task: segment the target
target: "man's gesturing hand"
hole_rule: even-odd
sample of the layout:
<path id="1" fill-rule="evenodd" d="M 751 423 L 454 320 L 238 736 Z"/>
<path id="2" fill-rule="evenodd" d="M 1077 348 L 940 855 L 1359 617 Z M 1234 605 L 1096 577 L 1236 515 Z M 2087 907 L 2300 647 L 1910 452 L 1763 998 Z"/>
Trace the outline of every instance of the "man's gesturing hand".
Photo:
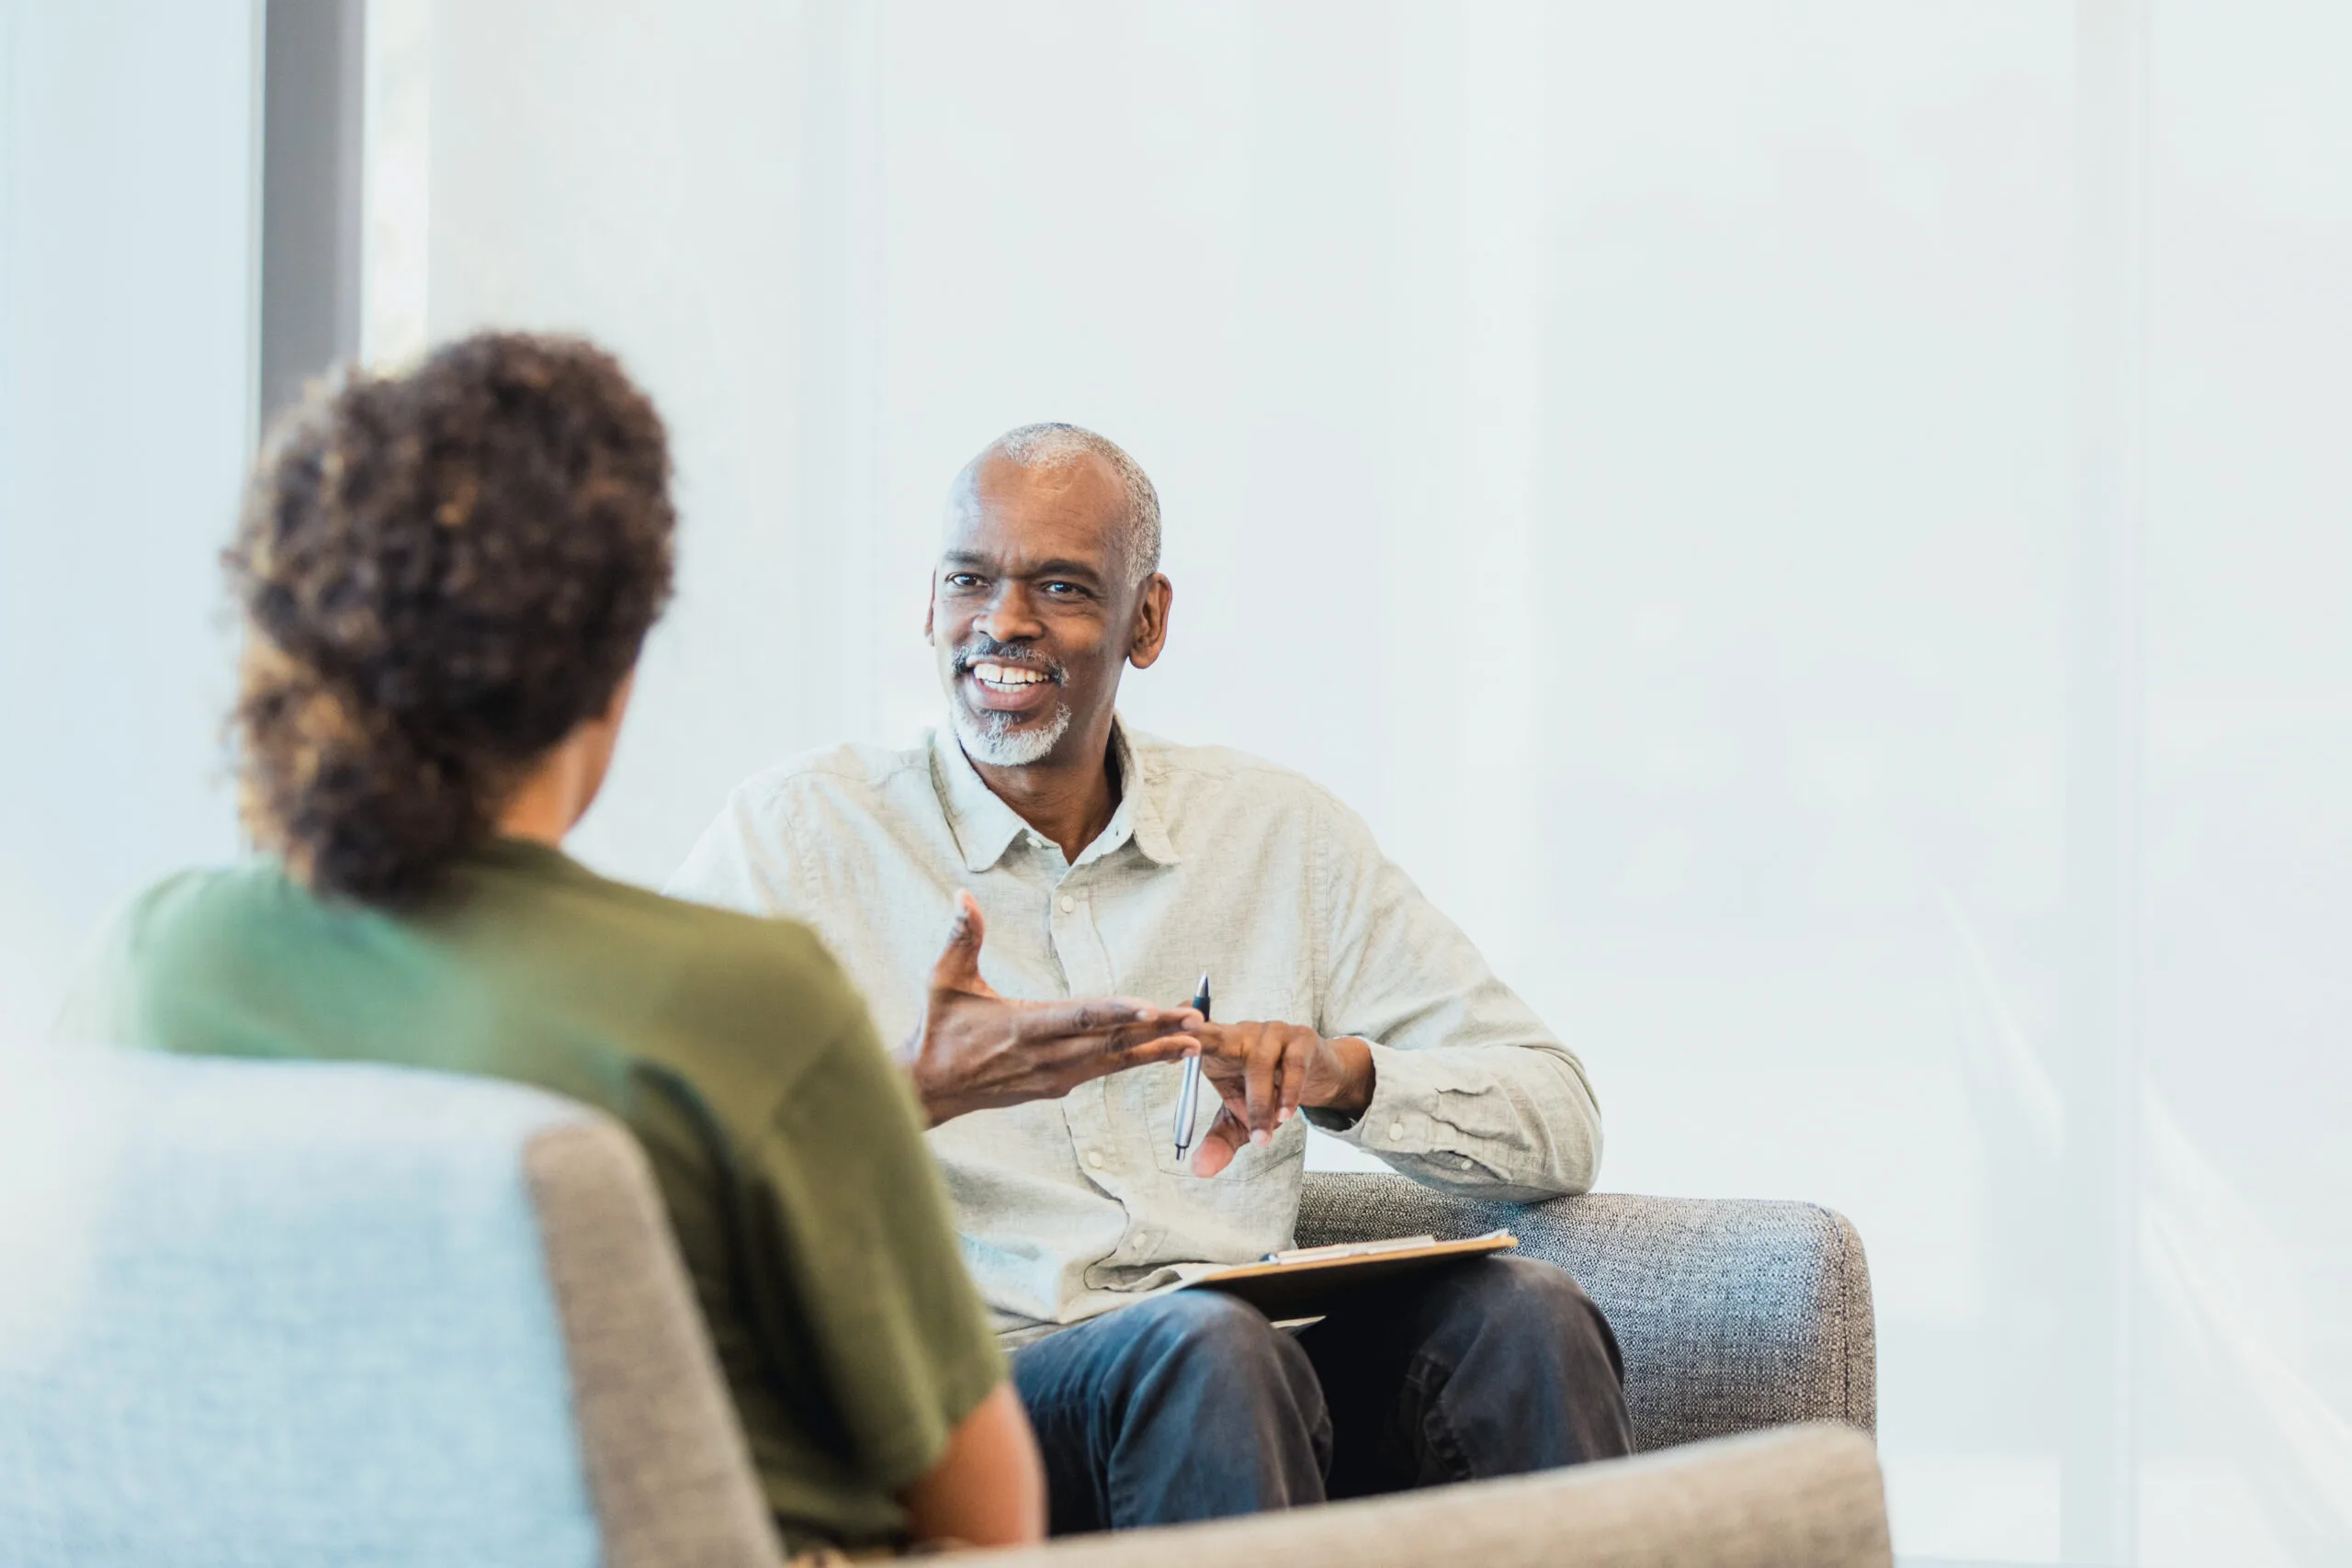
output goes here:
<path id="1" fill-rule="evenodd" d="M 1220 1173 L 1247 1143 L 1263 1143 L 1302 1106 L 1360 1116 L 1370 1101 L 1375 1077 L 1368 1043 L 1350 1036 L 1327 1040 L 1305 1027 L 1271 1021 L 1227 1024 L 1203 1022 L 1193 1030 L 1201 1043 L 1204 1073 L 1224 1101 L 1192 1161 L 1194 1175 L 1205 1177 Z"/>
<path id="2" fill-rule="evenodd" d="M 1004 999 L 983 980 L 978 968 L 985 922 L 969 891 L 958 891 L 956 921 L 930 978 L 924 1021 L 901 1052 L 932 1126 L 972 1111 L 1058 1098 L 1081 1083 L 1126 1068 L 1193 1055 L 1200 1046 L 1190 1030 L 1202 1021 L 1192 1009 L 1161 1009 L 1137 998 L 1095 998 L 1052 1002 Z"/>

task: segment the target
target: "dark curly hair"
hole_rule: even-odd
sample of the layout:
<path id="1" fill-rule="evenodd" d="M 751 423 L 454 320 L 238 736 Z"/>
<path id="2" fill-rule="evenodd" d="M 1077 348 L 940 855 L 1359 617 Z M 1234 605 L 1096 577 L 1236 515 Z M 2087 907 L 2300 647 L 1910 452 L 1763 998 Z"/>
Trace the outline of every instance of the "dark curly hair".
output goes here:
<path id="1" fill-rule="evenodd" d="M 582 721 L 605 711 L 672 592 L 673 517 L 666 433 L 654 407 L 610 355 L 583 340 L 487 333 L 449 344 L 406 375 L 348 371 L 318 386 L 275 426 L 250 483 L 234 542 L 222 558 L 247 626 L 234 727 L 242 810 L 249 831 L 312 891 L 382 906 L 424 895 L 453 857 L 484 839 L 529 767 Z"/>

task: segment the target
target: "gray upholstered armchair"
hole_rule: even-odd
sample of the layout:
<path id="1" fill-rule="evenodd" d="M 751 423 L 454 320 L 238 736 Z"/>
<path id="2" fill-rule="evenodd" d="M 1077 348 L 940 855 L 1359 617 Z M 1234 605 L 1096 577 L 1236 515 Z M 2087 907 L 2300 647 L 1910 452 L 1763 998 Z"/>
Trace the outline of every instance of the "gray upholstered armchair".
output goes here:
<path id="1" fill-rule="evenodd" d="M 1299 1224 L 1299 1245 L 1428 1234 L 1448 1238 L 1508 1228 L 1519 1237 L 1521 1254 L 1561 1264 L 1582 1284 L 1611 1322 L 1625 1359 L 1628 1402 L 1638 1448 L 1646 1450 L 1769 1427 L 1821 1420 L 1875 1429 L 1874 1324 L 1868 1267 L 1859 1235 L 1844 1216 L 1815 1205 L 1782 1201 L 1721 1201 L 1593 1194 L 1525 1207 L 1451 1199 L 1393 1175 L 1318 1174 L 1309 1177 Z"/>
<path id="2" fill-rule="evenodd" d="M 776 1568 L 776 1542 L 641 1153 L 623 1130 L 581 1107 L 512 1085 L 368 1066 L 252 1064 L 97 1055 L 32 1064 L 0 1056 L 0 1100 L 40 1156 L 0 1163 L 0 1562 L 27 1568 L 157 1568 L 220 1562 L 590 1568 Z M 1569 1263 L 1618 1325 L 1644 1445 L 1804 1419 L 1815 1424 L 1700 1442 L 1603 1464 L 1240 1520 L 1071 1540 L 985 1557 L 985 1568 L 1195 1568 L 1204 1561 L 1266 1562 L 1285 1568 L 1422 1568 L 1431 1561 L 1491 1568 L 1884 1568 L 1890 1560 L 1880 1478 L 1871 1442 L 1870 1319 L 1860 1253 L 1844 1222 L 1802 1206 L 1588 1198 L 1521 1212 L 1449 1204 L 1391 1177 L 1315 1181 L 1306 1235 L 1514 1227 L 1532 1252 Z"/>

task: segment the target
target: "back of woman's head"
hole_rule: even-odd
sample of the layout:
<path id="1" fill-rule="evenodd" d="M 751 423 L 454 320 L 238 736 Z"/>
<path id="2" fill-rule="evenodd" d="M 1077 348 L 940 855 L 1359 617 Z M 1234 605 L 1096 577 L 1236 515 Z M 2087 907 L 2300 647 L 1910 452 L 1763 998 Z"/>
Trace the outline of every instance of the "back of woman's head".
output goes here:
<path id="1" fill-rule="evenodd" d="M 396 905 L 427 891 L 453 858 L 490 836 L 503 807 L 534 765 L 580 724 L 606 712 L 671 592 L 673 524 L 666 436 L 655 409 L 610 356 L 581 340 L 487 333 L 452 344 L 404 376 L 345 373 L 278 423 L 250 485 L 236 539 L 223 558 L 247 624 L 236 718 L 242 805 L 249 830 L 314 892 Z"/>

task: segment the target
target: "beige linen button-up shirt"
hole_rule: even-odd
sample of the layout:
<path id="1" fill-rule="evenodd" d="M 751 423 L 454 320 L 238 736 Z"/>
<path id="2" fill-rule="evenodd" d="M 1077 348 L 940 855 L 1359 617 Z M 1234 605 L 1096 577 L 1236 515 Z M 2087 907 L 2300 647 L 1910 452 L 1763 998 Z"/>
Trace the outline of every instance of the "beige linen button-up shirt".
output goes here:
<path id="1" fill-rule="evenodd" d="M 1600 1114 L 1581 1063 L 1490 970 L 1468 940 L 1379 851 L 1362 818 L 1301 775 L 1227 749 L 1177 746 L 1115 729 L 1123 797 L 1107 828 L 1071 864 L 986 786 L 947 729 L 909 752 L 850 746 L 786 762 L 740 785 L 671 884 L 673 895 L 807 921 L 820 931 L 867 999 L 885 1041 L 907 1040 L 920 1024 L 930 973 L 945 942 L 956 888 L 971 889 L 988 922 L 980 969 L 1001 994 L 1030 999 L 1121 994 L 1181 1007 L 1206 970 L 1220 1021 L 1280 1020 L 1370 1041 L 1377 1084 L 1364 1115 L 1337 1134 L 1430 1187 L 1521 1201 L 1588 1190 L 1601 1154 Z M 1173 1118 L 1182 1066 L 1166 1063 L 1091 1081 L 1059 1100 L 964 1114 L 927 1134 L 946 1179 L 967 1260 L 1007 1340 L 1022 1343 L 1220 1266 L 1291 1246 L 1300 1198 L 1307 1124 L 1299 1117 L 1214 1178 L 1196 1178 L 1174 1154 Z M 1202 1095 L 1195 1142 L 1218 1107 Z"/>

